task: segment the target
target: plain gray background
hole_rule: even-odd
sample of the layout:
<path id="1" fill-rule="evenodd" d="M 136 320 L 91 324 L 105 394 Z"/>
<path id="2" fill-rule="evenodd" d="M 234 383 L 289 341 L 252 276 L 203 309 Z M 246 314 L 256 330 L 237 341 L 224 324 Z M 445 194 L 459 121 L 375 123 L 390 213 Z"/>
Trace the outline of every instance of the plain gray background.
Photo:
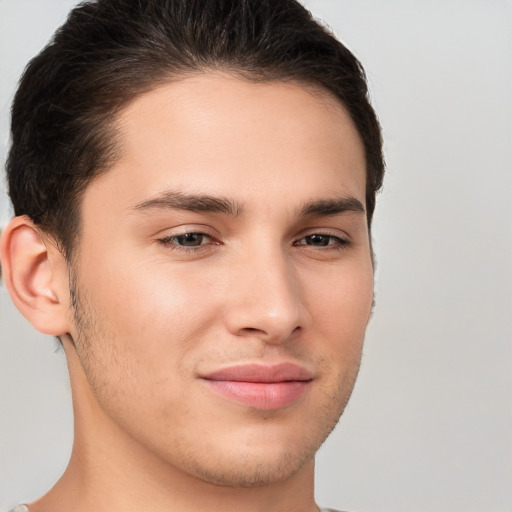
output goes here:
<path id="1" fill-rule="evenodd" d="M 317 468 L 317 502 L 355 512 L 447 511 L 482 512 L 512 512 L 512 134 L 512 1 L 504 0 L 306 0 L 306 4 L 318 18 L 325 20 L 366 66 L 375 105 L 383 124 L 388 173 L 377 211 L 374 229 L 378 266 L 376 274 L 377 307 L 368 332 L 362 369 L 354 394 L 338 428 L 319 453 Z M 0 288 L 0 510 L 35 498 L 48 489 L 65 468 L 72 440 L 72 416 L 64 356 L 53 339 L 36 334 L 14 309 L 4 289 Z M 41 48 L 75 2 L 71 0 L 0 0 L 0 156 L 3 162 L 8 144 L 8 111 L 15 84 L 25 63 Z M 0 224 L 9 217 L 4 184 L 0 185 Z"/>

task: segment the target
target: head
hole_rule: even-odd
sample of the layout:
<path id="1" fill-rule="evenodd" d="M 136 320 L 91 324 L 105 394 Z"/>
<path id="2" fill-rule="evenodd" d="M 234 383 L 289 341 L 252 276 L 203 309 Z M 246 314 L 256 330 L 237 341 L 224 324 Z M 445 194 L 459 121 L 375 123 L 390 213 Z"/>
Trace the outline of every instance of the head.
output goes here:
<path id="1" fill-rule="evenodd" d="M 65 342 L 79 423 L 89 433 L 115 429 L 179 471 L 215 484 L 248 487 L 289 479 L 306 467 L 337 421 L 348 400 L 358 371 L 364 334 L 371 310 L 374 280 L 369 229 L 384 170 L 379 125 L 369 103 L 363 70 L 354 56 L 294 0 L 149 0 L 145 2 L 98 0 L 77 6 L 49 45 L 27 67 L 14 101 L 12 113 L 12 144 L 7 166 L 10 194 L 18 220 L 5 233 L 2 251 L 10 290 L 18 306 L 41 331 L 60 336 Z M 22 253 L 37 254 L 21 272 Z M 38 294 L 37 308 L 30 302 Z"/>
<path id="2" fill-rule="evenodd" d="M 220 71 L 255 82 L 294 82 L 327 91 L 344 105 L 357 129 L 365 147 L 366 167 L 366 203 L 367 219 L 370 226 L 375 206 L 375 196 L 381 186 L 384 168 L 379 125 L 369 101 L 363 68 L 355 57 L 323 27 L 295 0 L 188 1 L 184 0 L 135 2 L 129 0 L 85 2 L 75 9 L 47 47 L 29 63 L 20 84 L 12 106 L 12 144 L 7 164 L 9 191 L 16 215 L 26 215 L 58 241 L 69 258 L 79 237 L 81 196 L 90 181 L 113 166 L 120 153 L 116 124 L 118 113 L 137 97 L 159 86 L 199 73 Z"/>

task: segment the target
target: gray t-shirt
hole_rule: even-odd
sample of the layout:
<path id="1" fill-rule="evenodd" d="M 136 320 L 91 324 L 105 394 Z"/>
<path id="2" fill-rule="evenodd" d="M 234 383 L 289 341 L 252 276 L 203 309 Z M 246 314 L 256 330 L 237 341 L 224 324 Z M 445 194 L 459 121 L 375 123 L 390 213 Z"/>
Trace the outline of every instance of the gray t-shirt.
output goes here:
<path id="1" fill-rule="evenodd" d="M 9 511 L 12 512 L 29 512 L 29 509 L 25 506 L 27 505 L 20 505 Z M 320 512 L 338 512 L 337 510 L 331 509 L 322 508 Z"/>

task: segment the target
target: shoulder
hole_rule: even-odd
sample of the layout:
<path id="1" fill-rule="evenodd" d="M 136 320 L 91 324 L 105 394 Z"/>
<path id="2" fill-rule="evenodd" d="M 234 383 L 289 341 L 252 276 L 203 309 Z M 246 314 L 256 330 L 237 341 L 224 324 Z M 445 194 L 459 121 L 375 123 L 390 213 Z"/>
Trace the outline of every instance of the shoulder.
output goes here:
<path id="1" fill-rule="evenodd" d="M 19 505 L 10 511 L 11 512 L 30 512 L 26 505 Z M 320 512 L 341 512 L 334 509 L 326 508 L 322 508 L 321 507 Z"/>
<path id="2" fill-rule="evenodd" d="M 30 512 L 26 505 L 19 505 L 10 511 L 11 512 Z M 322 508 L 321 507 L 320 512 L 341 512 L 334 509 L 326 508 Z"/>

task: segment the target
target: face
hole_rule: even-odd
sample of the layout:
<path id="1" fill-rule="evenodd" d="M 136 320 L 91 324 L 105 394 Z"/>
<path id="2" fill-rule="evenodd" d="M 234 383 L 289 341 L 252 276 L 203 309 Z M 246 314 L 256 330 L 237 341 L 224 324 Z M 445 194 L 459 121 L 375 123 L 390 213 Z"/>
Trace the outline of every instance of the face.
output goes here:
<path id="1" fill-rule="evenodd" d="M 89 185 L 83 198 L 80 246 L 73 262 L 75 311 L 71 332 L 96 408 L 115 428 L 134 439 L 141 450 L 157 457 L 184 474 L 222 485 L 249 486 L 284 480 L 304 469 L 341 415 L 355 382 L 373 294 L 373 271 L 365 211 L 365 158 L 362 144 L 346 111 L 326 93 L 282 83 L 256 84 L 226 76 L 204 74 L 166 85 L 142 96 L 127 107 L 118 120 L 123 153 L 114 167 Z"/>

